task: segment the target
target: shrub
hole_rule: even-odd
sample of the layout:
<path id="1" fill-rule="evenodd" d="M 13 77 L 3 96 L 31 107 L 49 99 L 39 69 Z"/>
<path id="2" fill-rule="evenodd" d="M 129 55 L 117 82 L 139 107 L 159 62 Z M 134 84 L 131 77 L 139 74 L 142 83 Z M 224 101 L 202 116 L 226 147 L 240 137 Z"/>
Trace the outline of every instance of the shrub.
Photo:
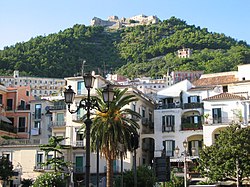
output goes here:
<path id="1" fill-rule="evenodd" d="M 51 186 L 56 187 L 65 187 L 66 185 L 66 180 L 64 179 L 62 179 L 62 173 L 58 172 L 52 172 L 48 173 L 45 173 L 37 177 L 37 178 L 34 183 L 33 187 L 53 187 Z"/>

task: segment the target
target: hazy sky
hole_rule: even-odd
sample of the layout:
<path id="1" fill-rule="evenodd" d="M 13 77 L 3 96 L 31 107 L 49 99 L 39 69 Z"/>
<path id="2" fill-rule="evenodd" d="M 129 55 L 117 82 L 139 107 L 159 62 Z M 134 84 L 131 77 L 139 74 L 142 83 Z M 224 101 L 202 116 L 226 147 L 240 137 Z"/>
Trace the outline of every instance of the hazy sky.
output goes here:
<path id="1" fill-rule="evenodd" d="M 209 31 L 223 33 L 236 39 L 245 41 L 250 45 L 250 0 L 154 0 L 152 1 L 146 0 L 66 0 L 0 0 L 0 50 L 5 46 L 13 45 L 18 42 L 27 41 L 32 37 L 40 35 L 46 35 L 58 32 L 67 28 L 71 27 L 76 24 L 84 24 L 88 26 L 92 17 L 98 17 L 106 20 L 108 16 L 115 15 L 119 17 L 130 17 L 141 14 L 148 15 L 156 15 L 162 20 L 169 19 L 172 15 L 185 21 L 189 24 L 208 28 Z"/>

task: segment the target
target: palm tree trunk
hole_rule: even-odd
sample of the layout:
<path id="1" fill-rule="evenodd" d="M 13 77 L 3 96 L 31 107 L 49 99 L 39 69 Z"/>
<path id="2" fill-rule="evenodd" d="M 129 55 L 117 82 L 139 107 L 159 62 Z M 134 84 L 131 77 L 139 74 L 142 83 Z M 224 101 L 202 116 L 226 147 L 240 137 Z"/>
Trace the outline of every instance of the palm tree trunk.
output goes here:
<path id="1" fill-rule="evenodd" d="M 113 161 L 110 157 L 107 161 L 107 177 L 106 175 L 107 182 L 106 187 L 112 187 L 113 185 Z"/>

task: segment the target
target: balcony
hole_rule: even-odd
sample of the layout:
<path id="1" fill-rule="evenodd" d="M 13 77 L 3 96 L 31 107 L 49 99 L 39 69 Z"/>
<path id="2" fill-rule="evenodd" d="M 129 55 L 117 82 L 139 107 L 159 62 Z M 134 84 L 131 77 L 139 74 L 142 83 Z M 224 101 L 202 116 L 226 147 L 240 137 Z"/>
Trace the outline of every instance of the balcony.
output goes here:
<path id="1" fill-rule="evenodd" d="M 28 104 L 26 105 L 19 105 L 17 108 L 17 110 L 30 110 L 30 105 Z"/>
<path id="2" fill-rule="evenodd" d="M 62 127 L 66 126 L 66 122 L 64 121 L 54 121 L 50 123 L 50 127 Z"/>
<path id="3" fill-rule="evenodd" d="M 213 118 L 205 119 L 205 124 L 211 124 L 209 125 L 214 124 L 219 124 L 226 125 L 236 123 L 242 123 L 242 119 L 241 119 L 237 117 L 215 117 L 217 118 Z"/>
<path id="4" fill-rule="evenodd" d="M 10 139 L 6 140 L 2 139 L 1 141 L 0 139 L 0 145 L 38 145 L 40 144 L 40 140 L 38 139 L 32 139 L 34 140 L 30 139 Z"/>
<path id="5" fill-rule="evenodd" d="M 190 130 L 202 130 L 203 128 L 201 121 L 197 123 L 182 123 L 181 126 L 181 130 L 185 131 Z"/>
<path id="6" fill-rule="evenodd" d="M 204 108 L 203 103 L 184 103 L 183 105 L 183 109 L 191 109 L 200 108 Z"/>
<path id="7" fill-rule="evenodd" d="M 168 109 L 181 108 L 181 105 L 178 103 L 166 103 L 168 104 L 163 104 L 159 105 L 156 109 L 160 109 L 158 110 L 163 109 Z"/>
<path id="8" fill-rule="evenodd" d="M 175 126 L 174 125 L 168 126 L 166 126 L 162 125 L 162 132 L 174 132 L 175 130 Z"/>
<path id="9" fill-rule="evenodd" d="M 57 105 L 53 106 L 51 106 L 50 105 L 49 110 L 66 110 L 66 105 Z"/>
<path id="10" fill-rule="evenodd" d="M 141 132 L 143 134 L 153 134 L 154 133 L 154 129 L 144 126 L 143 125 Z"/>
<path id="11" fill-rule="evenodd" d="M 44 172 L 45 170 L 50 171 L 52 170 L 52 167 L 50 165 L 46 166 L 43 166 L 42 163 L 39 163 L 35 166 L 34 167 L 33 171 L 40 172 Z"/>
<path id="12" fill-rule="evenodd" d="M 7 124 L 2 122 L 1 124 L 0 122 L 0 130 L 13 133 L 17 133 L 17 129 L 11 125 Z"/>
<path id="13" fill-rule="evenodd" d="M 75 148 L 79 147 L 77 148 L 84 148 L 85 146 L 85 140 L 77 140 L 75 141 L 71 141 L 69 142 L 65 141 L 61 142 L 62 145 L 75 147 Z"/>

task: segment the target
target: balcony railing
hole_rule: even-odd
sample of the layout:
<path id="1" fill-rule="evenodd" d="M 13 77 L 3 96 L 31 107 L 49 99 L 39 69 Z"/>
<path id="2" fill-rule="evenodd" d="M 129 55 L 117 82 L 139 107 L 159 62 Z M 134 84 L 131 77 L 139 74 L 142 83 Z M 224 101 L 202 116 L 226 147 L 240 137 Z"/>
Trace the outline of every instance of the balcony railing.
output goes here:
<path id="1" fill-rule="evenodd" d="M 175 130 L 175 126 L 174 125 L 168 126 L 166 126 L 162 125 L 162 132 L 174 132 Z"/>
<path id="2" fill-rule="evenodd" d="M 28 104 L 26 105 L 19 105 L 17 108 L 17 110 L 30 110 L 30 105 Z"/>
<path id="3" fill-rule="evenodd" d="M 0 125 L 0 130 L 8 132 L 16 133 L 17 131 L 17 129 L 11 125 L 1 122 Z"/>
<path id="4" fill-rule="evenodd" d="M 227 124 L 238 123 L 242 123 L 242 120 L 240 118 L 236 117 L 215 117 L 217 118 L 213 118 L 205 119 L 205 124 Z"/>
<path id="5" fill-rule="evenodd" d="M 66 110 L 66 105 L 57 105 L 53 106 L 51 106 L 50 105 L 49 110 Z"/>
<path id="6" fill-rule="evenodd" d="M 147 127 L 149 126 L 143 126 L 141 132 L 143 134 L 153 134 L 154 133 L 154 129 L 152 128 Z"/>
<path id="7" fill-rule="evenodd" d="M 204 104 L 202 103 L 184 103 L 183 105 L 183 109 L 189 109 L 200 108 L 204 108 Z"/>
<path id="8" fill-rule="evenodd" d="M 182 123 L 181 126 L 181 130 L 185 131 L 186 130 L 202 130 L 203 128 L 201 121 L 197 123 Z"/>
<path id="9" fill-rule="evenodd" d="M 183 109 L 191 109 L 200 108 L 204 108 L 204 107 L 203 103 L 184 103 L 183 105 Z"/>
<path id="10" fill-rule="evenodd" d="M 157 109 L 170 109 L 177 108 L 181 108 L 181 105 L 177 103 L 168 103 L 166 104 L 162 104 L 157 107 Z"/>
<path id="11" fill-rule="evenodd" d="M 30 139 L 9 139 L 7 140 L 0 140 L 0 145 L 39 145 L 40 143 L 40 139 L 32 139 L 34 140 Z"/>
<path id="12" fill-rule="evenodd" d="M 50 126 L 53 127 L 59 127 L 66 126 L 66 122 L 64 121 L 54 121 L 50 123 Z"/>

